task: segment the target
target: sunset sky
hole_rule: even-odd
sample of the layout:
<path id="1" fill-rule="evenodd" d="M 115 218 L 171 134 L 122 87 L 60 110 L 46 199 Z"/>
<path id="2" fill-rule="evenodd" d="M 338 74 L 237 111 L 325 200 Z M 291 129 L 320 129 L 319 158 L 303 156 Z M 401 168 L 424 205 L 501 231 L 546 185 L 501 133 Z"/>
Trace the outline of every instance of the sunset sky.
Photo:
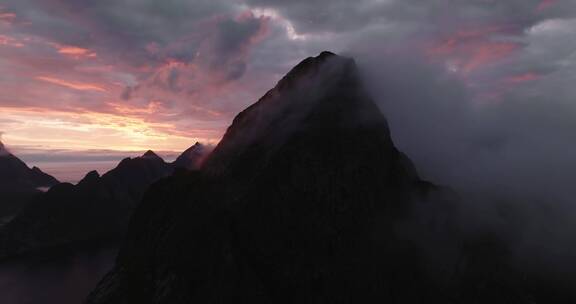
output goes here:
<path id="1" fill-rule="evenodd" d="M 0 129 L 3 142 L 12 150 L 25 155 L 87 155 L 152 149 L 162 151 L 182 151 L 196 141 L 215 143 L 237 113 L 255 101 L 298 61 L 326 50 L 353 55 L 361 62 L 364 57 L 374 58 L 410 54 L 428 64 L 441 66 L 464 84 L 480 105 L 505 103 L 510 92 L 522 92 L 523 96 L 551 94 L 565 101 L 574 95 L 576 52 L 576 0 L 336 0 L 280 1 L 258 0 L 139 0 L 1 0 L 0 5 Z"/>

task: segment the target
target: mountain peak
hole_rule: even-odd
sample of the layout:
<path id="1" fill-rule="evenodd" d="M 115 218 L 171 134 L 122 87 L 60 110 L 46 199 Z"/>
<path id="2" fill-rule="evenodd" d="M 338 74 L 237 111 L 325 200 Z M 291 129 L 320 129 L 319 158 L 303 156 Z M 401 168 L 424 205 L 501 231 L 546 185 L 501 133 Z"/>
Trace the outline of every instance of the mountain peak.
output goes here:
<path id="1" fill-rule="evenodd" d="M 161 159 L 156 153 L 151 150 L 147 150 L 141 157 L 143 158 L 152 159 Z"/>
<path id="2" fill-rule="evenodd" d="M 325 51 L 321 52 L 317 57 L 319 58 L 326 57 L 339 56 L 334 53 L 330 51 Z"/>
<path id="3" fill-rule="evenodd" d="M 328 51 L 324 51 L 315 57 L 308 57 L 295 66 L 285 77 L 281 79 L 277 86 L 279 90 L 290 88 L 297 84 L 299 81 L 304 79 L 308 82 L 320 82 L 324 85 L 327 80 L 331 80 L 333 81 L 342 76 L 355 76 L 356 65 L 354 59 L 336 54 Z"/>
<path id="4" fill-rule="evenodd" d="M 0 156 L 5 156 L 10 154 L 8 150 L 7 150 L 1 140 L 0 142 Z"/>
<path id="5" fill-rule="evenodd" d="M 207 151 L 207 147 L 199 142 L 197 142 L 186 150 L 180 155 L 178 157 L 174 162 L 175 167 L 180 168 L 184 168 L 189 170 L 193 170 L 198 168 L 201 162 L 204 158 Z"/>
<path id="6" fill-rule="evenodd" d="M 268 153 L 276 147 L 281 147 L 291 135 L 308 128 L 328 131 L 332 129 L 355 129 L 363 125 L 378 125 L 382 135 L 389 139 L 387 123 L 380 111 L 362 85 L 354 59 L 323 51 L 319 56 L 306 58 L 296 66 L 259 100 L 236 116 L 215 150 L 207 159 L 203 167 L 209 167 L 211 172 L 229 171 L 227 162 L 243 151 L 256 148 L 255 146 L 270 147 L 262 153 Z"/>
<path id="7" fill-rule="evenodd" d="M 150 191 L 134 218 L 141 226 L 133 229 L 129 238 L 133 242 L 123 248 L 117 263 L 118 275 L 108 277 L 118 281 L 106 281 L 100 286 L 121 286 L 116 292 L 139 296 L 143 289 L 160 287 L 150 293 L 156 296 L 167 290 L 166 296 L 157 302 L 164 304 L 190 295 L 189 302 L 197 302 L 239 292 L 238 298 L 255 300 L 247 302 L 343 302 L 347 299 L 363 298 L 358 302 L 398 302 L 402 300 L 385 298 L 390 294 L 387 288 L 404 276 L 402 267 L 388 267 L 396 257 L 388 255 L 389 248 L 397 248 L 394 223 L 386 221 L 396 215 L 404 215 L 413 206 L 412 197 L 419 193 L 420 180 L 392 143 L 385 118 L 357 80 L 353 60 L 326 52 L 316 57 L 306 59 L 296 67 L 272 90 L 237 116 L 218 145 L 196 174 L 176 177 Z M 147 258 L 135 262 L 132 257 L 148 249 L 153 257 L 159 245 L 168 253 L 149 263 Z M 116 297 L 97 294 L 105 288 L 98 288 L 94 298 L 103 299 Z M 399 271 L 389 276 L 390 281 L 381 281 L 391 268 Z M 160 272 L 173 266 L 191 270 Z M 424 273 L 417 269 L 407 268 L 408 273 Z M 203 292 L 190 294 L 188 286 Z M 195 271 L 207 264 L 206 271 Z M 157 220 L 157 212 L 162 212 L 161 220 Z M 179 260 L 170 258 L 175 256 L 185 257 Z M 141 277 L 154 278 L 144 282 Z"/>
<path id="8" fill-rule="evenodd" d="M 100 174 L 95 170 L 88 172 L 85 176 L 79 183 L 79 184 L 83 184 L 90 183 L 96 181 L 100 178 Z"/>
<path id="9" fill-rule="evenodd" d="M 194 151 L 199 149 L 203 149 L 204 147 L 204 145 L 199 142 L 197 142 L 192 146 L 190 147 L 181 154 L 188 154 Z"/>

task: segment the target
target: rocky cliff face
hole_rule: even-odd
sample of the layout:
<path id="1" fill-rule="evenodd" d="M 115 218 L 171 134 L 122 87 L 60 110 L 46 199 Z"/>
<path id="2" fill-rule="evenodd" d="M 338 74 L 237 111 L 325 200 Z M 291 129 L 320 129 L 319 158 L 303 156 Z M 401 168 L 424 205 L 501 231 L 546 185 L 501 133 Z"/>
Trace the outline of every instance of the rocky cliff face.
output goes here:
<path id="1" fill-rule="evenodd" d="M 520 273 L 509 269 L 504 262 L 507 253 L 495 237 L 481 235 L 465 236 L 456 223 L 457 209 L 453 195 L 419 178 L 410 160 L 394 147 L 385 118 L 363 89 L 353 60 L 325 52 L 299 64 L 262 98 L 237 116 L 221 141 L 199 170 L 164 179 L 151 187 L 132 218 L 127 239 L 118 257 L 115 269 L 102 280 L 87 302 L 95 304 L 148 303 L 178 304 L 183 303 L 530 303 L 533 299 L 523 285 L 516 283 Z"/>

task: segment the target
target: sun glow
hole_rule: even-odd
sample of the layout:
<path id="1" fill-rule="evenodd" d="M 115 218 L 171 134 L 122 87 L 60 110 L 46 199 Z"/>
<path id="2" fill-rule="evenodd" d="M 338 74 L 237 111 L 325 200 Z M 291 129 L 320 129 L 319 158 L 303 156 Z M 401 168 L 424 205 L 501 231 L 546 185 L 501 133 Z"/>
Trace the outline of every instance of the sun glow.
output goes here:
<path id="1" fill-rule="evenodd" d="M 0 107 L 3 119 L 0 123 L 0 129 L 11 130 L 3 136 L 10 145 L 18 146 L 72 150 L 78 150 L 101 149 L 123 151 L 135 151 L 152 149 L 164 151 L 180 151 L 188 147 L 195 141 L 212 141 L 212 138 L 203 138 L 203 130 L 190 130 L 186 135 L 175 132 L 177 128 L 174 124 L 167 122 L 153 122 L 145 119 L 128 115 L 93 112 L 85 111 L 69 112 L 29 108 L 16 108 Z"/>

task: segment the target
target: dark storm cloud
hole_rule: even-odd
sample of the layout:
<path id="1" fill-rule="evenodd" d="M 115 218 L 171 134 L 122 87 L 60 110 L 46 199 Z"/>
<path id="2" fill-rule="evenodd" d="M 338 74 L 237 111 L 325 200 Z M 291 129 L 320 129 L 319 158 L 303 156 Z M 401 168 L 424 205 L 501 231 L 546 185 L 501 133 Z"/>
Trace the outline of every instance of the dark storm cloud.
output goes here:
<path id="1" fill-rule="evenodd" d="M 507 1 L 489 0 L 373 0 L 348 1 L 342 0 L 333 1 L 319 0 L 305 1 L 301 0 L 291 1 L 256 0 L 246 0 L 249 4 L 256 7 L 271 8 L 275 9 L 293 22 L 296 30 L 303 33 L 318 32 L 333 32 L 352 31 L 376 24 L 396 22 L 405 23 L 417 23 L 424 29 L 432 29 L 439 25 L 448 26 L 456 26 L 464 24 L 502 23 L 523 26 L 545 18 L 551 15 L 558 16 L 572 16 L 576 10 L 576 5 L 573 1 L 565 0 L 552 1 L 540 0 L 511 0 Z"/>
<path id="2" fill-rule="evenodd" d="M 216 34 L 223 36 L 213 42 L 217 43 L 215 50 L 222 51 L 221 55 L 229 55 L 248 38 L 255 28 L 262 25 L 258 22 L 235 22 L 233 17 L 241 11 L 232 1 L 189 1 L 181 0 L 159 1 L 130 1 L 126 0 L 116 1 L 74 1 L 70 0 L 58 1 L 8 0 L 3 5 L 18 16 L 17 22 L 26 23 L 23 30 L 29 33 L 50 38 L 59 43 L 93 49 L 102 54 L 138 65 L 154 62 L 164 62 L 169 59 L 184 62 L 191 62 L 211 32 L 210 26 L 221 27 Z M 221 18 L 221 22 L 210 22 L 214 18 Z"/>
<path id="3" fill-rule="evenodd" d="M 258 35 L 264 35 L 265 24 L 263 19 L 255 18 L 250 12 L 233 19 L 227 18 L 219 21 L 217 25 L 214 33 L 210 38 L 210 42 L 205 48 L 201 49 L 199 60 L 202 64 L 208 65 L 211 69 L 223 71 L 225 80 L 234 80 L 240 78 L 246 70 L 245 55 L 246 50 L 255 39 L 258 39 Z"/>
<path id="4" fill-rule="evenodd" d="M 218 31 L 215 45 L 213 50 L 217 51 L 221 55 L 229 55 L 241 48 L 246 44 L 246 40 L 253 36 L 260 31 L 261 23 L 258 19 L 251 18 L 251 15 L 246 15 L 245 18 L 241 18 L 238 20 L 232 20 L 230 19 L 224 20 L 218 24 Z"/>
<path id="5" fill-rule="evenodd" d="M 576 209 L 574 202 L 576 191 L 573 184 L 576 179 L 576 144 L 573 139 L 576 122 L 575 90 L 569 85 L 576 75 L 575 65 L 558 68 L 546 76 L 511 88 L 496 100 L 480 100 L 469 88 L 466 82 L 440 65 L 432 65 L 419 55 L 402 53 L 383 58 L 378 56 L 360 61 L 373 95 L 389 121 L 394 140 L 398 147 L 409 155 L 424 178 L 455 188 L 462 197 L 468 212 L 481 221 L 480 227 L 488 227 L 509 238 L 515 255 L 532 262 L 537 260 L 550 271 L 564 271 L 576 252 L 572 239 L 576 236 L 570 228 Z"/>
<path id="6" fill-rule="evenodd" d="M 283 56 L 286 61 L 293 62 L 294 54 L 303 57 L 312 55 L 326 49 L 342 52 L 353 52 L 358 56 L 361 49 L 368 53 L 386 54 L 389 50 L 414 52 L 414 48 L 423 53 L 434 47 L 454 47 L 450 60 L 466 60 L 469 71 L 482 63 L 484 76 L 477 72 L 473 77 L 477 80 L 476 86 L 485 86 L 479 82 L 496 77 L 513 77 L 524 74 L 549 74 L 559 68 L 558 60 L 569 56 L 573 51 L 571 40 L 565 37 L 573 26 L 570 20 L 576 16 L 576 2 L 564 0 L 515 0 L 507 1 L 485 0 L 372 0 L 350 1 L 282 1 L 248 0 L 249 4 L 257 8 L 272 10 L 287 19 L 297 34 L 303 36 L 306 41 L 295 41 L 284 35 L 274 37 L 275 42 L 266 46 L 276 51 L 259 51 L 260 57 L 256 59 L 259 63 L 265 61 L 270 68 L 284 61 L 280 59 L 266 59 Z M 459 54 L 459 49 L 477 49 L 477 54 Z M 498 61 L 498 65 L 491 66 L 487 63 Z M 562 34 L 557 27 L 566 27 Z M 542 45 L 559 46 L 546 48 Z M 509 65 L 501 65 L 506 61 Z"/>
<path id="7" fill-rule="evenodd" d="M 355 1 L 338 0 L 334 1 L 318 0 L 306 1 L 302 0 L 290 1 L 248 0 L 247 3 L 256 7 L 271 8 L 276 9 L 287 18 L 294 23 L 295 29 L 299 32 L 305 33 L 326 31 L 333 32 L 356 30 L 370 24 L 383 21 L 389 8 L 389 4 L 384 1 L 367 0 Z"/>

